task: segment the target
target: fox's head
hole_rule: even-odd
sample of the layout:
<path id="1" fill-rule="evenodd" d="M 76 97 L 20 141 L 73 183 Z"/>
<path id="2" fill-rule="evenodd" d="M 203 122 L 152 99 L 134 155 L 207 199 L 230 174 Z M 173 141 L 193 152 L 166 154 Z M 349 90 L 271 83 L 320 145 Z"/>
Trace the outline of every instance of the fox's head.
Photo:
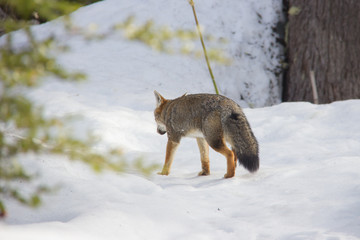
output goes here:
<path id="1" fill-rule="evenodd" d="M 165 103 L 169 100 L 167 100 L 163 97 L 156 91 L 154 91 L 155 96 L 156 100 L 156 107 L 154 111 L 155 120 L 157 124 L 157 132 L 161 135 L 165 134 L 167 132 L 164 118 L 162 115 L 163 107 L 164 109 Z"/>

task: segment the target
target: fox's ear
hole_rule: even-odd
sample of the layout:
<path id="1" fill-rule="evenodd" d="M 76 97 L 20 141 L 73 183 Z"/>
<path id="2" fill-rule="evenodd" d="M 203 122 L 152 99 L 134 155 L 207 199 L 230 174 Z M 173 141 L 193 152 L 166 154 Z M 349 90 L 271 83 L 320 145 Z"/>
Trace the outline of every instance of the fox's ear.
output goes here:
<path id="1" fill-rule="evenodd" d="M 164 96 L 163 98 L 156 90 L 154 92 L 156 100 L 156 103 L 157 107 L 161 105 L 165 100 Z"/>

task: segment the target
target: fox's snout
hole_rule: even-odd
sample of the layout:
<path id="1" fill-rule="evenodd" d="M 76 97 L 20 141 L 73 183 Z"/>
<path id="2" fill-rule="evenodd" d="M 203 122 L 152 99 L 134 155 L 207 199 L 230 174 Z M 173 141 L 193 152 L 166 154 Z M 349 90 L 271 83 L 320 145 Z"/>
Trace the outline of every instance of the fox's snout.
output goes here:
<path id="1" fill-rule="evenodd" d="M 163 135 L 167 132 L 163 130 L 158 127 L 157 130 L 157 132 L 161 135 Z"/>
<path id="2" fill-rule="evenodd" d="M 160 135 L 164 135 L 167 131 L 165 130 L 167 130 L 165 126 L 163 124 L 159 123 L 157 125 L 157 131 Z"/>

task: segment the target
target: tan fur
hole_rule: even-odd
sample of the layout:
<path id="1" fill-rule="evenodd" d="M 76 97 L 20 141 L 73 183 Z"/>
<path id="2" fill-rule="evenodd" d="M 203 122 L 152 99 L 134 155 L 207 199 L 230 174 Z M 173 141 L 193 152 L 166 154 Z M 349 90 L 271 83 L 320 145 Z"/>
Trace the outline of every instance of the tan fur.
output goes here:
<path id="1" fill-rule="evenodd" d="M 161 173 L 158 173 L 162 175 L 167 175 L 170 173 L 170 169 L 173 161 L 174 155 L 175 152 L 179 144 L 179 143 L 174 142 L 170 140 L 169 139 L 167 145 L 166 149 L 166 153 L 165 162 Z"/>
<path id="2" fill-rule="evenodd" d="M 201 163 L 202 167 L 202 171 L 198 174 L 199 176 L 208 175 L 210 174 L 209 157 L 209 146 L 204 138 L 196 138 L 198 146 L 200 151 Z"/>
<path id="3" fill-rule="evenodd" d="M 229 178 L 235 176 L 236 160 L 237 158 L 248 170 L 252 172 L 257 170 L 259 165 L 258 160 L 258 147 L 257 142 L 241 109 L 235 102 L 223 96 L 211 94 L 203 94 L 185 95 L 173 100 L 167 100 L 155 91 L 157 106 L 154 112 L 156 122 L 158 126 L 158 133 L 163 134 L 167 133 L 168 139 L 164 168 L 160 174 L 165 175 L 169 174 L 174 155 L 182 137 L 195 137 L 200 151 L 202 170 L 199 175 L 210 175 L 209 160 L 209 145 L 216 151 L 224 155 L 227 160 L 227 172 L 224 178 Z M 227 147 L 226 141 L 232 146 L 232 151 Z"/>

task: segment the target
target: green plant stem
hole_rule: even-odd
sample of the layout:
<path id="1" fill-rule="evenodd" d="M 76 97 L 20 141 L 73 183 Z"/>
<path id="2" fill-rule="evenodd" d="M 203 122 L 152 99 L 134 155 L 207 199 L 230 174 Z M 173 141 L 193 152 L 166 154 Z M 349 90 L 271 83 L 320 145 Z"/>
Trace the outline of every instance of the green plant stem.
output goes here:
<path id="1" fill-rule="evenodd" d="M 193 12 L 196 24 L 200 39 L 203 49 L 205 58 L 210 75 L 215 89 L 216 94 L 220 94 L 219 93 L 215 79 L 210 64 L 207 53 L 205 45 L 201 31 L 199 23 L 197 17 L 195 9 L 195 5 L 193 1 L 194 0 L 189 0 L 189 3 L 192 7 Z"/>

